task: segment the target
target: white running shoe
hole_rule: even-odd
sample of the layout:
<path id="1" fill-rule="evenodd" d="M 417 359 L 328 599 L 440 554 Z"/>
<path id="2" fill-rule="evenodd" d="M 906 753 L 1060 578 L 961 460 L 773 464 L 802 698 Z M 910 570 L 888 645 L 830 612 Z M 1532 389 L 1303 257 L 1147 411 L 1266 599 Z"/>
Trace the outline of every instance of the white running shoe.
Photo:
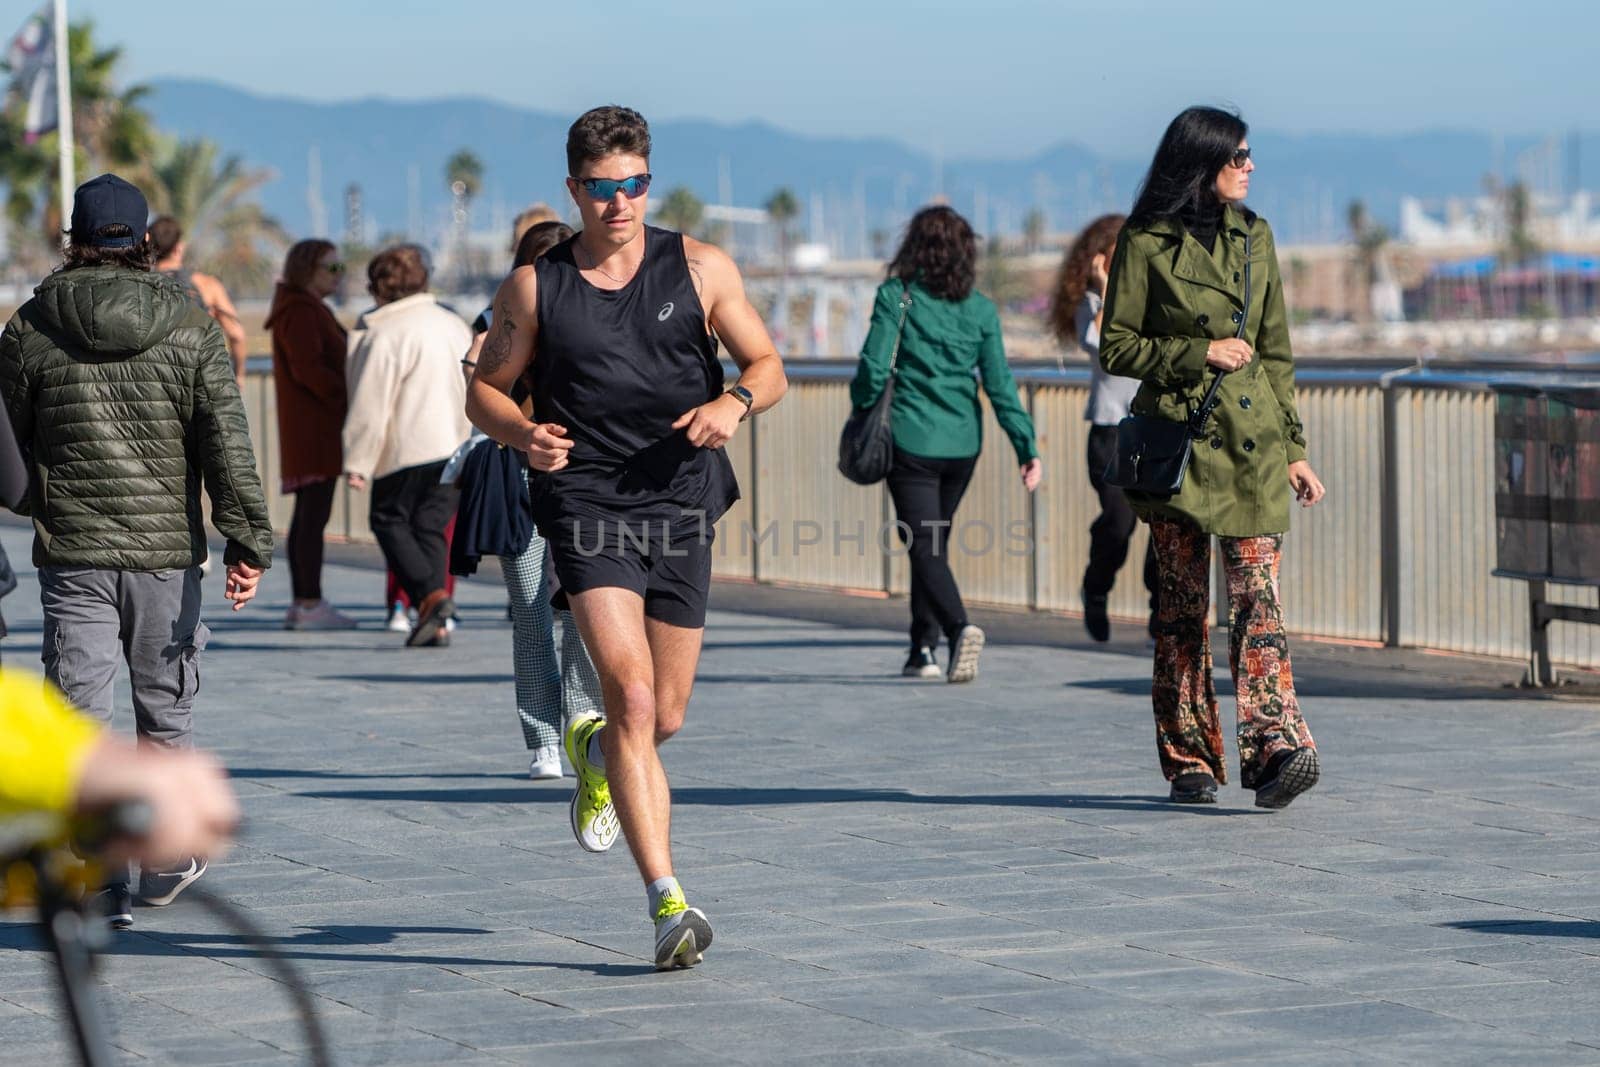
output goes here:
<path id="1" fill-rule="evenodd" d="M 529 777 L 534 781 L 562 779 L 564 775 L 559 748 L 553 747 L 535 750 L 530 760 Z"/>
<path id="2" fill-rule="evenodd" d="M 706 916 L 700 909 L 688 907 L 681 891 L 663 896 L 655 917 L 655 966 L 658 971 L 692 967 L 700 963 L 706 950 L 712 942 L 712 930 Z"/>
<path id="3" fill-rule="evenodd" d="M 386 625 L 386 629 L 391 632 L 396 632 L 409 634 L 413 627 L 413 623 L 406 607 L 397 600 L 392 607 L 391 614 Z"/>

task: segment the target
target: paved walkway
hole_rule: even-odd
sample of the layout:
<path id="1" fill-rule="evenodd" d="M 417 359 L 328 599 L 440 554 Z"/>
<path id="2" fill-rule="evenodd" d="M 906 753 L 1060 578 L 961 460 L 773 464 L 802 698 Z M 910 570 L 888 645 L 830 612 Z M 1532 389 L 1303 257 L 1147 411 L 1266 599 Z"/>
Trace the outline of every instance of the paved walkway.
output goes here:
<path id="1" fill-rule="evenodd" d="M 1303 703 L 1324 752 L 1325 784 L 1283 813 L 1260 813 L 1235 785 L 1216 808 L 1173 810 L 1154 766 L 1146 653 L 992 645 L 979 683 L 964 688 L 899 680 L 900 634 L 751 614 L 714 614 L 689 726 L 664 752 L 676 794 L 675 845 L 683 884 L 716 923 L 717 943 L 699 970 L 654 975 L 643 893 L 624 848 L 599 858 L 578 851 L 567 829 L 568 785 L 529 782 L 510 703 L 509 632 L 494 582 L 464 584 L 465 623 L 452 650 L 407 651 L 379 628 L 378 574 L 330 567 L 331 594 L 359 606 L 364 629 L 327 638 L 281 631 L 288 576 L 272 571 L 262 602 L 236 617 L 215 610 L 199 720 L 202 740 L 228 761 L 248 815 L 243 843 L 205 879 L 270 931 L 310 984 L 341 1064 L 626 1062 L 679 1063 L 1600 1063 L 1600 721 L 1594 705 L 1527 699 L 1483 680 L 1485 668 L 1455 660 L 1302 646 Z M 103 995 L 127 1060 L 227 1064 L 296 1062 L 300 1045 L 288 1001 L 263 962 L 197 906 L 182 900 L 166 910 L 142 909 L 105 966 Z M 50 977 L 31 931 L 13 915 L 0 922 L 0 1060 L 44 1065 L 68 1061 Z M 38 643 L 37 585 L 24 567 L 22 589 L 8 601 L 7 661 L 34 661 Z M 3 530 L 13 560 L 26 561 L 25 535 Z"/>

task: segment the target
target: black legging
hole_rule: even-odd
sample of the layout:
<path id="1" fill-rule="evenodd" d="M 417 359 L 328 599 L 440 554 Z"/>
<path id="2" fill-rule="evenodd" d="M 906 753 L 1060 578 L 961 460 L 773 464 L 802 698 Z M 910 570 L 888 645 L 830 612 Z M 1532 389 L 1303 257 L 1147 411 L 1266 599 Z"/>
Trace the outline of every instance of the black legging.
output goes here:
<path id="1" fill-rule="evenodd" d="M 294 599 L 309 601 L 322 600 L 321 577 L 324 555 L 324 531 L 330 517 L 338 479 L 329 479 L 304 486 L 296 491 L 294 508 L 289 528 L 286 546 Z"/>
<path id="2" fill-rule="evenodd" d="M 887 484 L 895 505 L 901 539 L 908 542 L 911 571 L 911 617 L 910 633 L 912 648 L 938 648 L 940 635 L 951 641 L 968 619 L 949 561 L 950 524 L 975 470 L 977 457 L 949 459 L 923 457 L 896 448 Z"/>

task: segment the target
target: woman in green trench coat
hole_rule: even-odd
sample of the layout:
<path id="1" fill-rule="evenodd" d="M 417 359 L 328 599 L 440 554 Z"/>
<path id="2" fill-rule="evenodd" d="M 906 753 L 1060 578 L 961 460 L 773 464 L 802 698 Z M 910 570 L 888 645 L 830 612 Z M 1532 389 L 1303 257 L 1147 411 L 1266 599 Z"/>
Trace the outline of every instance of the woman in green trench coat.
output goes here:
<path id="1" fill-rule="evenodd" d="M 1141 379 L 1131 412 L 1183 422 L 1197 409 L 1213 375 L 1223 375 L 1219 402 L 1195 448 L 1181 491 L 1169 498 L 1129 493 L 1134 508 L 1151 526 L 1160 572 L 1153 696 L 1160 761 L 1175 803 L 1212 803 L 1227 774 L 1213 682 L 1207 618 L 1211 536 L 1219 538 L 1230 605 L 1230 663 L 1237 693 L 1237 738 L 1242 786 L 1254 790 L 1257 806 L 1280 809 L 1318 781 L 1319 756 L 1297 702 L 1277 589 L 1282 535 L 1289 529 L 1290 493 L 1305 507 L 1319 502 L 1325 491 L 1306 458 L 1306 442 L 1295 404 L 1294 369 L 1280 272 L 1268 223 L 1243 206 L 1254 167 L 1243 120 L 1227 111 L 1196 107 L 1174 118 L 1158 148 L 1113 259 L 1104 307 L 1100 359 L 1108 373 Z"/>

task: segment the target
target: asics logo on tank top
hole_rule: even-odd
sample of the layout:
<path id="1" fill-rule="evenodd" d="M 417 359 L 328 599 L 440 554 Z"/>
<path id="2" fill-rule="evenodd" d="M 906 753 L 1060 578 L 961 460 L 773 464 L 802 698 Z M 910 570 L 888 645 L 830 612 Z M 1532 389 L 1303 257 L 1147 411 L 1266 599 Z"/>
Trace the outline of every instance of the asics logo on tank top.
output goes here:
<path id="1" fill-rule="evenodd" d="M 675 309 L 675 304 L 671 301 L 664 303 L 658 313 L 657 318 L 659 322 L 665 322 L 672 314 Z"/>

